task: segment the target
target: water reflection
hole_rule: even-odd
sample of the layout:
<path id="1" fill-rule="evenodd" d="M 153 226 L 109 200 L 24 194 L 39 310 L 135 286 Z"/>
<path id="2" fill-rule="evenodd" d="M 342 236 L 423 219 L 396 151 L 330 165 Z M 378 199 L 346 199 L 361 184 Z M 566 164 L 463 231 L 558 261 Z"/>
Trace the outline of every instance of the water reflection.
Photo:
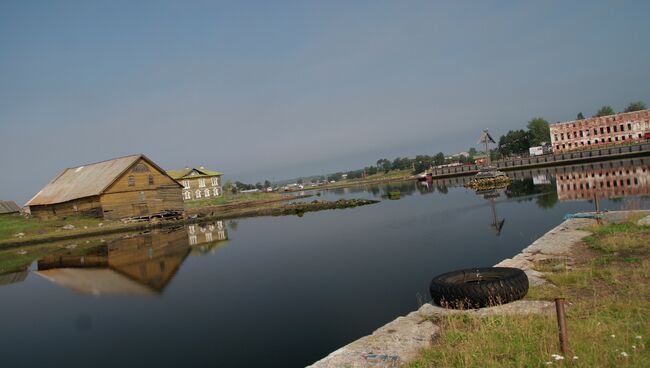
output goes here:
<path id="1" fill-rule="evenodd" d="M 98 295 L 144 295 L 161 293 L 173 278 L 188 254 L 204 254 L 211 253 L 228 239 L 227 230 L 222 220 L 208 223 L 192 224 L 178 228 L 152 231 L 119 238 L 89 249 L 81 250 L 81 254 L 53 254 L 47 255 L 38 260 L 36 273 L 54 283 L 71 289 L 83 294 Z M 0 276 L 0 284 L 21 281 L 26 277 L 27 272 Z"/>
<path id="2" fill-rule="evenodd" d="M 496 203 L 497 198 L 499 198 L 501 192 L 505 191 L 505 187 L 500 188 L 495 188 L 484 190 L 477 190 L 475 194 L 483 196 L 489 203 L 492 211 L 492 221 L 491 225 L 490 225 L 495 232 L 496 236 L 500 235 L 505 222 L 505 218 L 501 219 L 500 220 L 497 214 Z"/>
<path id="3" fill-rule="evenodd" d="M 214 222 L 197 224 L 191 224 L 186 226 L 189 244 L 191 245 L 193 254 L 213 254 L 217 248 L 225 244 L 228 239 L 228 233 L 223 221 L 219 220 Z"/>
<path id="4" fill-rule="evenodd" d="M 182 227 L 170 230 L 157 230 L 111 241 L 102 246 L 96 247 L 82 255 L 48 255 L 37 261 L 38 269 L 37 274 L 57 284 L 71 289 L 83 294 L 102 295 L 139 295 L 160 293 L 171 280 L 189 253 L 190 249 L 186 231 Z"/>
<path id="5" fill-rule="evenodd" d="M 569 171 L 561 171 L 557 173 L 556 185 L 559 201 L 588 200 L 596 198 L 616 198 L 625 196 L 644 195 L 650 194 L 650 183 L 648 176 L 649 159 L 642 159 L 637 162 L 630 160 L 591 164 L 573 168 Z"/>

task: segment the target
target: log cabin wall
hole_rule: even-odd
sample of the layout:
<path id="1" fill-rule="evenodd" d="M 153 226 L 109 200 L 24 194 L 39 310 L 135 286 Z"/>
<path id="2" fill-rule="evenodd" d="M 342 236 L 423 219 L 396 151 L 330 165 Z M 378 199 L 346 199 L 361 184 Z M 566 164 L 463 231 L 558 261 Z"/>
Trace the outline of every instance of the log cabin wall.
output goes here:
<path id="1" fill-rule="evenodd" d="M 30 206 L 31 215 L 45 220 L 50 219 L 65 218 L 70 216 L 79 215 L 102 218 L 102 207 L 99 196 L 92 196 L 78 199 L 66 202 L 47 205 Z"/>
<path id="2" fill-rule="evenodd" d="M 157 213 L 167 210 L 183 211 L 184 207 L 183 203 L 181 186 L 172 179 L 144 160 L 140 159 L 117 179 L 100 197 L 104 218 L 111 219 L 140 216 Z"/>

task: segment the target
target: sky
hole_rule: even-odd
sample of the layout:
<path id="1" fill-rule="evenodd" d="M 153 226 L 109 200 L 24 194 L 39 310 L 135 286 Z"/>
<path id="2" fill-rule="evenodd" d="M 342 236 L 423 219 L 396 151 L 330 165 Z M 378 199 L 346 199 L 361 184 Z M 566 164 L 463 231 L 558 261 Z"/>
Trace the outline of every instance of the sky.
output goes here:
<path id="1" fill-rule="evenodd" d="M 139 1 L 0 1 L 0 198 L 24 204 L 62 169 L 141 152 L 166 169 L 203 166 L 226 173 L 225 179 L 257 182 L 356 169 L 376 163 L 377 159 L 463 151 L 474 145 L 483 128 L 498 136 L 510 129 L 523 129 L 530 118 L 541 116 L 552 122 L 574 119 L 578 111 L 590 117 L 604 104 L 620 112 L 631 101 L 643 100 L 650 105 L 649 1 L 479 1 Z"/>

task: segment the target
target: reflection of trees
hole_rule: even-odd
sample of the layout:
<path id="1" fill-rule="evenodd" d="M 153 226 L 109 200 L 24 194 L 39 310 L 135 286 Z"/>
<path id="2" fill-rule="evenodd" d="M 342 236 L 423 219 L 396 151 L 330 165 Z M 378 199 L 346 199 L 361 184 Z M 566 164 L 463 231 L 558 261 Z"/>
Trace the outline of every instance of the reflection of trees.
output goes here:
<path id="1" fill-rule="evenodd" d="M 236 231 L 238 227 L 238 221 L 234 220 L 230 220 L 228 223 L 228 226 L 231 230 Z"/>
<path id="2" fill-rule="evenodd" d="M 439 185 L 436 187 L 438 192 L 443 194 L 447 194 L 448 193 L 448 189 L 447 186 L 443 185 Z"/>
<path id="3" fill-rule="evenodd" d="M 553 192 L 554 193 L 550 193 L 542 195 L 538 197 L 537 198 L 537 204 L 539 208 L 548 209 L 553 208 L 558 201 L 558 199 L 557 194 Z"/>
<path id="4" fill-rule="evenodd" d="M 554 179 L 548 184 L 535 185 L 532 178 L 524 178 L 526 179 L 513 180 L 508 187 L 505 192 L 506 197 L 515 199 L 517 202 L 532 201 L 535 197 L 537 205 L 541 208 L 551 208 L 558 202 L 557 191 Z M 534 196 L 540 194 L 540 196 Z"/>

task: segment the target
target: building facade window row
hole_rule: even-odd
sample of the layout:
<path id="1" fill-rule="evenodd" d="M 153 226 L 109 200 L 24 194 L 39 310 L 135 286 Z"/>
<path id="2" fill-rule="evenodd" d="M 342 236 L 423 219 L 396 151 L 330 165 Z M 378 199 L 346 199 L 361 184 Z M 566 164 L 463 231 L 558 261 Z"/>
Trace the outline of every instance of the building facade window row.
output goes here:
<path id="1" fill-rule="evenodd" d="M 580 120 L 554 124 L 550 126 L 551 134 L 551 141 L 552 147 L 555 152 L 563 152 L 584 149 L 593 146 L 620 144 L 644 140 L 646 139 L 646 134 L 650 132 L 650 110 L 644 110 L 636 112 L 623 113 L 607 117 L 598 117 Z"/>

